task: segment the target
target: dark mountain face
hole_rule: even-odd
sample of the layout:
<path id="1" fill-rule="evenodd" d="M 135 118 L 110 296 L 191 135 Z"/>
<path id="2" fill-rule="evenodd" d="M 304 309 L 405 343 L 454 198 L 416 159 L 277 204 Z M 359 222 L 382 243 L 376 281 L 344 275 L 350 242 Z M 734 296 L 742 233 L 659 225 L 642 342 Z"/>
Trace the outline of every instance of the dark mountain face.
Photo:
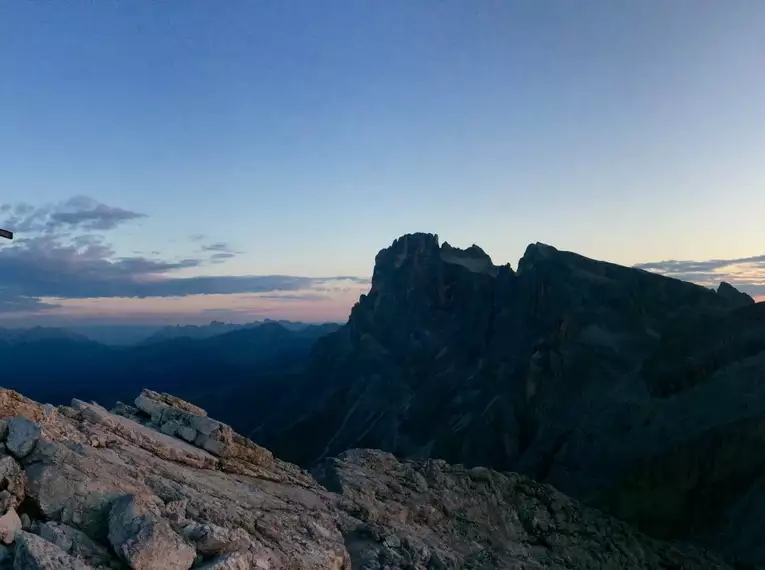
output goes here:
<path id="1" fill-rule="evenodd" d="M 324 426 L 315 447 L 297 441 L 294 459 L 307 464 L 352 446 L 371 445 L 406 455 L 432 455 L 470 464 L 490 464 L 502 469 L 515 465 L 527 452 L 547 458 L 538 443 L 549 438 L 552 423 L 561 434 L 578 422 L 581 407 L 609 397 L 625 376 L 634 371 L 659 343 L 661 327 L 686 311 L 724 310 L 731 305 L 726 298 L 697 286 L 640 271 L 592 260 L 540 244 L 529 246 L 515 273 L 509 266 L 496 267 L 477 246 L 461 252 L 446 244 L 439 248 L 437 236 L 417 234 L 403 237 L 377 256 L 371 290 L 353 309 L 347 326 L 318 344 L 307 381 L 316 398 L 309 398 L 302 421 L 317 421 Z M 301 432 L 300 422 L 284 427 Z"/>
<path id="2" fill-rule="evenodd" d="M 725 296 L 732 302 L 743 306 L 753 305 L 755 302 L 752 297 L 751 297 L 745 293 L 739 291 L 728 283 L 723 281 L 720 284 L 717 290 L 718 294 Z"/>
<path id="3" fill-rule="evenodd" d="M 371 291 L 354 307 L 347 325 L 316 343 L 308 370 L 289 399 L 252 434 L 278 455 L 306 466 L 353 447 L 375 447 L 408 457 L 439 457 L 447 461 L 523 472 L 633 522 L 656 537 L 697 539 L 728 553 L 745 551 L 750 558 L 758 556 L 756 534 L 733 530 L 759 527 L 758 515 L 743 507 L 746 492 L 765 502 L 759 484 L 765 462 L 765 329 L 761 308 L 727 285 L 716 291 L 650 273 L 590 259 L 541 244 L 530 245 L 515 272 L 508 266 L 496 267 L 478 246 L 458 251 L 430 234 L 404 235 L 377 256 Z M 728 548 L 734 534 L 737 550 Z"/>

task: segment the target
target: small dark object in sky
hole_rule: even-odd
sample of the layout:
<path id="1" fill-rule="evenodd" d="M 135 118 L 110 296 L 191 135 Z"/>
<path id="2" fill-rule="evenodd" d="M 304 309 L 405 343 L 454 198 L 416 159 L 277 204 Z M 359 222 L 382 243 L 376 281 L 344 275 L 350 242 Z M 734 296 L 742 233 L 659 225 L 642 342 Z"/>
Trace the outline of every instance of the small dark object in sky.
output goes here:
<path id="1" fill-rule="evenodd" d="M 0 230 L 0 237 L 2 237 L 13 240 L 13 232 L 7 230 L 1 229 Z"/>

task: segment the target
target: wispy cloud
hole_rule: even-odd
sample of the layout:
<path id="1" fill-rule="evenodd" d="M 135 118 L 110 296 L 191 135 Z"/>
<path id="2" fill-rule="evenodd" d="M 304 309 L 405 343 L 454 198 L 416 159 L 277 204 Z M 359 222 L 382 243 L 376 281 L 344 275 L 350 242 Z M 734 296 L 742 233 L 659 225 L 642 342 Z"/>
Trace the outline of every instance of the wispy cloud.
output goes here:
<path id="1" fill-rule="evenodd" d="M 322 301 L 331 298 L 330 296 L 311 292 L 305 292 L 307 293 L 287 294 L 272 294 L 274 293 L 256 295 L 258 299 L 268 299 L 282 301 Z"/>
<path id="2" fill-rule="evenodd" d="M 84 196 L 77 196 L 64 203 L 60 209 L 50 213 L 50 219 L 54 224 L 88 230 L 111 230 L 123 223 L 146 217 L 146 215 L 116 207 L 111 207 Z"/>
<path id="3" fill-rule="evenodd" d="M 743 258 L 698 260 L 671 260 L 643 263 L 635 265 L 635 267 L 706 286 L 716 286 L 721 281 L 726 281 L 732 285 L 756 297 L 765 295 L 765 254 Z"/>
<path id="4" fill-rule="evenodd" d="M 230 252 L 224 253 L 215 253 L 210 255 L 211 262 L 216 263 L 221 263 L 226 261 L 231 258 L 236 257 L 237 254 Z"/>
<path id="5" fill-rule="evenodd" d="M 210 262 L 216 264 L 223 263 L 243 253 L 232 248 L 231 245 L 226 242 L 214 242 L 214 243 L 203 245 L 200 248 L 201 252 L 207 254 Z"/>
<path id="6" fill-rule="evenodd" d="M 232 248 L 225 242 L 215 242 L 215 243 L 204 245 L 200 248 L 204 251 L 219 252 L 233 252 Z"/>
<path id="7" fill-rule="evenodd" d="M 308 301 L 327 297 L 313 289 L 334 289 L 340 283 L 366 285 L 369 279 L 354 277 L 309 277 L 277 275 L 176 276 L 175 271 L 193 269 L 224 262 L 240 253 L 224 242 L 215 242 L 201 246 L 201 255 L 182 259 L 164 258 L 154 250 L 151 257 L 135 254 L 128 256 L 120 255 L 107 239 L 106 232 L 126 223 L 145 217 L 141 214 L 103 204 L 86 197 L 76 197 L 63 203 L 39 207 L 23 204 L 0 204 L 0 226 L 17 231 L 18 239 L 0 249 L 0 313 L 43 312 L 65 305 L 65 300 L 130 298 L 139 299 L 218 295 L 259 294 L 265 299 L 295 300 Z"/>
<path id="8" fill-rule="evenodd" d="M 75 196 L 63 202 L 36 207 L 28 203 L 10 204 L 3 204 L 0 212 L 5 213 L 4 225 L 20 233 L 40 232 L 49 234 L 73 231 L 111 230 L 123 223 L 147 217 L 143 214 L 120 208 L 108 206 L 86 196 Z"/>
<path id="9" fill-rule="evenodd" d="M 21 296 L 9 296 L 4 299 L 0 291 L 0 314 L 5 313 L 21 313 L 42 311 L 58 307 L 59 305 L 43 302 L 40 299 Z"/>

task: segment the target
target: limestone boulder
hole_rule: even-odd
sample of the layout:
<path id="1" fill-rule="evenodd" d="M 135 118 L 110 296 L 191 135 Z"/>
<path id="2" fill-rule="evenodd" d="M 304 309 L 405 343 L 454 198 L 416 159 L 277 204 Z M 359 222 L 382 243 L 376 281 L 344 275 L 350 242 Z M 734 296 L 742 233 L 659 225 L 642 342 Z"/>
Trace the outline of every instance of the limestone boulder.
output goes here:
<path id="1" fill-rule="evenodd" d="M 108 522 L 108 538 L 114 550 L 134 570 L 188 570 L 195 561 L 196 554 L 195 549 L 181 538 L 161 516 L 157 506 L 143 497 L 136 495 L 126 495 L 116 500 L 110 510 Z"/>
<path id="2" fill-rule="evenodd" d="M 0 516 L 0 541 L 7 545 L 13 543 L 17 535 L 22 530 L 22 522 L 15 510 L 11 508 L 4 515 Z"/>
<path id="3" fill-rule="evenodd" d="M 14 570 L 93 570 L 91 566 L 68 554 L 56 545 L 28 532 L 21 531 L 18 537 L 14 557 Z"/>
<path id="4" fill-rule="evenodd" d="M 28 455 L 32 451 L 40 436 L 41 430 L 39 425 L 23 416 L 15 416 L 9 421 L 8 428 L 8 435 L 6 443 L 8 451 L 18 458 L 22 458 Z"/>
<path id="5" fill-rule="evenodd" d="M 119 568 L 123 567 L 106 546 L 97 543 L 81 531 L 65 524 L 49 521 L 38 525 L 37 534 L 42 538 L 54 544 L 67 553 L 89 564 L 96 570 L 101 569 Z"/>

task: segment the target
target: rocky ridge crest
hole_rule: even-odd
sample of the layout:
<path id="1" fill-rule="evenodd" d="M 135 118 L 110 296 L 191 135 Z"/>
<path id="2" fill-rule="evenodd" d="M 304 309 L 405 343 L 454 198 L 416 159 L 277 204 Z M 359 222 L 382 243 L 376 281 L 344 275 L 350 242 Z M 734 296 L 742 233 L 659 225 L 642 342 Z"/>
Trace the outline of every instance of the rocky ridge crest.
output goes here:
<path id="1" fill-rule="evenodd" d="M 73 399 L 71 406 L 41 405 L 10 390 L 0 389 L 0 501 L 0 568 L 43 570 L 247 570 L 323 570 L 436 570 L 465 568 L 642 569 L 656 568 L 727 569 L 723 562 L 697 549 L 659 542 L 521 475 L 447 464 L 440 460 L 399 461 L 388 453 L 357 449 L 320 463 L 313 477 L 297 467 L 280 460 L 192 404 L 144 389 L 132 405 L 120 404 L 111 412 L 96 404 Z"/>

